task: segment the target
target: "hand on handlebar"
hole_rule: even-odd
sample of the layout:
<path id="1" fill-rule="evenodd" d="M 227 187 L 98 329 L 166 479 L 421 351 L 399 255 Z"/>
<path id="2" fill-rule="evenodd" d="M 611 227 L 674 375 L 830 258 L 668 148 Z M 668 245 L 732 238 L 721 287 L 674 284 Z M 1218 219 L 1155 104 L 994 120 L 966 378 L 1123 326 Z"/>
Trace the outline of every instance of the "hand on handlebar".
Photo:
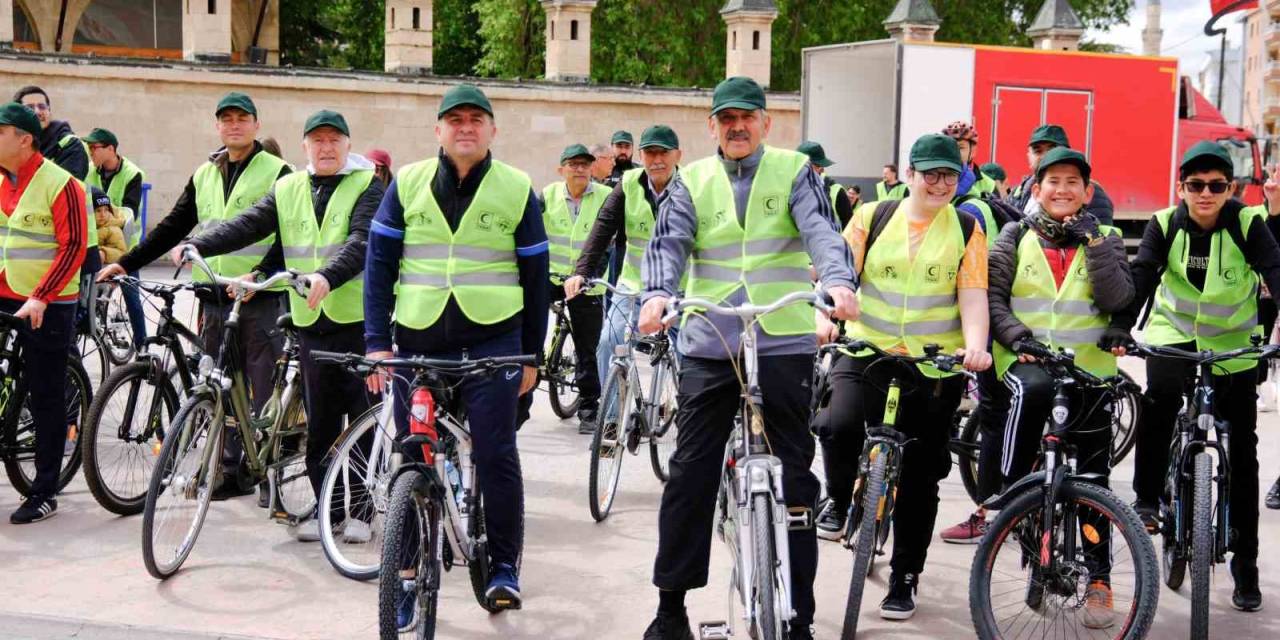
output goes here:
<path id="1" fill-rule="evenodd" d="M 125 269 L 117 263 L 113 263 L 105 266 L 96 274 L 95 281 L 100 283 L 108 280 L 113 277 L 126 275 Z"/>
<path id="2" fill-rule="evenodd" d="M 581 276 L 575 275 L 564 281 L 564 290 L 566 299 L 572 299 L 579 295 L 585 283 L 585 279 Z"/>
<path id="3" fill-rule="evenodd" d="M 670 299 L 664 296 L 656 296 L 645 302 L 641 309 L 638 325 L 640 332 L 647 335 L 656 333 L 664 327 L 664 319 Z"/>
<path id="4" fill-rule="evenodd" d="M 331 291 L 329 281 L 323 276 L 318 273 L 312 273 L 305 276 L 301 276 L 301 279 L 306 282 L 306 301 L 309 309 L 313 310 L 317 309 L 323 300 Z"/>
<path id="5" fill-rule="evenodd" d="M 1128 330 L 1115 327 L 1109 327 L 1103 334 L 1098 343 L 1098 347 L 1105 351 L 1109 351 L 1114 355 L 1118 357 L 1125 356 L 1129 348 L 1136 343 Z"/>
<path id="6" fill-rule="evenodd" d="M 374 369 L 372 373 L 366 377 L 366 386 L 369 392 L 374 395 L 380 395 L 385 387 L 390 384 L 391 378 L 390 373 L 384 369 L 379 367 Z M 389 351 L 374 351 L 366 354 L 366 358 L 372 360 L 381 360 L 393 357 L 393 352 Z"/>
<path id="7" fill-rule="evenodd" d="M 825 345 L 835 341 L 839 336 L 839 329 L 838 325 L 830 320 L 825 314 L 820 311 L 815 310 L 816 333 L 819 346 Z"/>
<path id="8" fill-rule="evenodd" d="M 188 248 L 195 249 L 191 244 L 179 244 L 170 251 L 169 256 L 172 262 L 175 266 L 180 268 L 186 265 L 188 261 L 186 255 Z"/>
<path id="9" fill-rule="evenodd" d="M 852 290 L 847 287 L 841 286 L 835 286 L 827 289 L 826 291 L 833 300 L 834 313 L 832 314 L 835 319 L 842 320 L 854 321 L 858 319 L 860 311 L 856 295 Z"/>
<path id="10" fill-rule="evenodd" d="M 1015 341 L 1012 346 L 1012 350 L 1018 354 L 1018 363 L 1032 363 L 1037 362 L 1039 357 L 1047 356 L 1052 354 L 1051 349 L 1046 345 L 1032 338 L 1026 337 Z"/>
<path id="11" fill-rule="evenodd" d="M 257 282 L 257 275 L 254 273 L 247 273 L 236 278 L 236 279 L 251 283 Z M 226 290 L 228 297 L 234 299 L 236 296 L 236 287 L 233 285 L 227 285 Z M 246 290 L 242 298 L 243 302 L 247 302 L 253 298 L 256 292 Z"/>
<path id="12" fill-rule="evenodd" d="M 983 347 L 977 348 L 962 348 L 956 350 L 955 355 L 958 358 L 962 358 L 965 369 L 974 372 L 984 371 L 992 366 L 993 359 L 990 353 Z"/>

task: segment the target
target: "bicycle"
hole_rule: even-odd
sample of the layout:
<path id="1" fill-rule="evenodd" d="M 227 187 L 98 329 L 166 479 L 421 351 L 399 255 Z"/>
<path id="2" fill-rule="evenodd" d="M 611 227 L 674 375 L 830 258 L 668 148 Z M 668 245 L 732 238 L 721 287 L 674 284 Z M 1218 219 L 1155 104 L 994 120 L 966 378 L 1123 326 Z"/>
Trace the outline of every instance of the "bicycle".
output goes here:
<path id="1" fill-rule="evenodd" d="M 736 591 L 750 635 L 757 640 L 781 640 L 795 614 L 792 608 L 788 530 L 813 527 L 813 514 L 808 508 L 788 509 L 783 496 L 781 460 L 771 454 L 765 435 L 762 394 L 758 378 L 758 358 L 755 325 L 759 317 L 797 303 L 808 303 L 824 313 L 830 313 L 833 309 L 820 292 L 792 292 L 769 305 L 722 306 L 703 298 L 671 299 L 662 323 L 669 324 L 684 310 L 696 310 L 738 318 L 744 324 L 741 339 L 742 366 L 745 370 L 741 405 L 733 433 L 727 445 L 717 503 L 719 514 L 716 531 L 729 550 L 732 560 L 731 588 Z M 703 640 L 722 640 L 730 637 L 732 631 L 727 621 L 700 622 L 699 631 Z"/>
<path id="2" fill-rule="evenodd" d="M 325 460 L 327 467 L 321 486 L 318 511 L 322 548 L 330 564 L 343 576 L 357 580 L 370 580 L 378 576 L 381 564 L 381 549 L 392 482 L 397 465 L 393 461 L 395 427 L 393 417 L 394 402 L 391 385 L 386 385 L 383 390 L 383 400 L 354 421 L 339 435 Z M 313 362 L 330 361 L 319 359 L 313 352 Z"/>
<path id="3" fill-rule="evenodd" d="M 540 371 L 540 379 L 546 381 L 551 408 L 556 416 L 562 420 L 575 417 L 580 404 L 579 391 L 575 380 L 577 368 L 577 359 L 572 334 L 572 326 L 566 300 L 558 300 L 551 303 L 551 310 L 555 317 L 550 344 Z M 564 282 L 571 276 L 564 274 L 550 274 L 550 281 L 556 286 L 563 287 Z"/>
<path id="4" fill-rule="evenodd" d="M 197 284 L 149 282 L 126 276 L 112 278 L 118 287 L 133 286 L 160 300 L 159 319 L 154 335 L 147 337 L 132 361 L 114 368 L 100 387 L 87 413 L 82 441 L 86 483 L 100 506 L 117 515 L 135 515 L 142 512 L 151 475 L 166 432 L 182 400 L 195 383 L 193 372 L 203 351 L 200 338 L 174 316 L 177 293 L 199 289 Z"/>
<path id="5" fill-rule="evenodd" d="M 1107 637 L 1133 639 L 1146 637 L 1158 604 L 1155 550 L 1135 510 L 1109 490 L 1095 483 L 1101 476 L 1076 473 L 1076 447 L 1065 440 L 1082 425 L 1072 414 L 1072 394 L 1081 387 L 1112 392 L 1112 384 L 1076 366 L 1072 350 L 1055 351 L 1037 344 L 1019 344 L 1019 353 L 1033 356 L 1054 380 L 1055 393 L 1047 429 L 1041 440 L 1040 467 L 983 505 L 997 513 L 977 548 L 970 575 L 970 613 L 979 638 L 1023 637 L 1023 632 L 1041 637 L 1105 633 Z M 1107 612 L 1090 611 L 1089 598 L 1101 598 Z M 1105 407 L 1105 399 L 1079 413 L 1084 417 Z M 1116 563 L 1127 558 L 1132 564 L 1132 571 L 1117 571 Z M 1117 589 L 1130 595 L 1127 608 L 1120 606 L 1126 599 L 1116 597 Z M 1117 584 L 1127 576 L 1132 582 L 1121 589 Z M 1006 541 L 1013 543 L 1010 553 L 1002 554 Z M 1116 620 L 1123 622 L 1113 634 Z"/>
<path id="6" fill-rule="evenodd" d="M 676 407 L 678 364 L 666 331 L 641 338 L 628 318 L 623 342 L 616 346 L 602 394 L 602 411 L 592 439 L 588 486 L 590 514 L 599 523 L 607 518 L 615 498 L 624 452 L 636 455 L 642 442 L 647 441 L 652 470 L 661 483 L 669 479 L 669 461 L 675 446 L 674 422 Z M 647 395 L 643 392 L 635 351 L 647 355 L 652 371 Z M 621 298 L 638 297 L 638 293 L 618 288 L 601 279 L 593 279 L 587 284 L 602 286 Z"/>
<path id="7" fill-rule="evenodd" d="M 1176 432 L 1171 444 L 1160 516 L 1162 545 L 1162 566 L 1165 584 L 1172 590 L 1179 590 L 1185 579 L 1188 565 L 1191 573 L 1191 636 L 1198 639 L 1208 637 L 1211 566 L 1226 561 L 1225 554 L 1231 548 L 1230 525 L 1230 423 L 1215 418 L 1215 398 L 1212 379 L 1215 364 L 1238 358 L 1270 359 L 1280 355 L 1280 345 L 1261 345 L 1260 336 L 1254 336 L 1253 346 L 1222 352 L 1206 351 L 1192 352 L 1166 346 L 1137 345 L 1129 352 L 1140 357 L 1172 358 L 1194 363 L 1197 375 L 1186 384 L 1184 403 L 1176 422 Z M 1216 435 L 1216 440 L 1210 440 L 1210 430 Z"/>
<path id="8" fill-rule="evenodd" d="M 111 283 L 95 283 L 94 292 L 94 322 L 95 333 L 100 346 L 106 355 L 112 367 L 128 364 L 134 356 L 135 346 L 133 332 L 123 295 L 122 285 L 114 277 Z"/>
<path id="9" fill-rule="evenodd" d="M 910 440 L 895 427 L 904 379 L 894 374 L 887 386 L 885 408 L 881 425 L 866 428 L 866 437 L 858 462 L 858 474 L 855 481 L 846 521 L 849 525 L 842 540 L 844 546 L 855 554 L 843 624 L 842 638 L 852 638 L 856 635 L 866 577 L 872 573 L 874 556 L 882 555 L 891 530 L 904 447 Z M 844 352 L 850 354 L 868 350 L 881 358 L 867 367 L 863 375 L 867 380 L 873 367 L 888 363 L 910 367 L 919 364 L 929 365 L 943 373 L 955 372 L 973 379 L 973 375 L 962 369 L 961 360 L 950 354 L 942 354 L 937 344 L 924 345 L 922 357 L 886 351 L 867 341 L 842 337 L 820 348 L 820 353 Z"/>
<path id="10" fill-rule="evenodd" d="M 244 442 L 245 472 L 252 482 L 268 482 L 271 518 L 293 526 L 314 512 L 315 497 L 305 470 L 305 444 L 307 432 L 300 383 L 296 374 L 296 344 L 278 359 L 272 377 L 272 394 L 259 412 L 251 411 L 247 379 L 238 358 L 240 309 L 246 295 L 286 282 L 300 295 L 306 296 L 305 280 L 293 272 L 280 272 L 257 284 L 216 274 L 194 248 L 186 247 L 182 259 L 204 272 L 214 284 L 232 288 L 234 301 L 224 325 L 216 360 L 206 354 L 200 358 L 197 381 L 171 422 L 171 437 L 166 437 L 150 479 L 143 511 L 142 558 L 149 574 L 162 581 L 176 573 L 191 552 L 203 524 L 213 492 L 221 476 L 222 442 L 229 418 Z M 286 313 L 278 324 L 291 326 Z M 175 527 L 166 526 L 176 519 Z"/>
<path id="11" fill-rule="evenodd" d="M 23 372 L 21 356 L 17 341 L 19 328 L 27 325 L 27 320 L 0 311 L 0 391 L 0 458 L 4 464 L 6 474 L 14 489 L 24 496 L 29 496 L 35 477 L 36 427 L 27 403 L 29 392 Z M 78 359 L 69 358 L 66 373 L 67 441 L 56 491 L 61 491 L 69 483 L 81 466 L 80 435 L 80 418 L 85 416 L 92 398 L 92 388 L 88 376 Z"/>

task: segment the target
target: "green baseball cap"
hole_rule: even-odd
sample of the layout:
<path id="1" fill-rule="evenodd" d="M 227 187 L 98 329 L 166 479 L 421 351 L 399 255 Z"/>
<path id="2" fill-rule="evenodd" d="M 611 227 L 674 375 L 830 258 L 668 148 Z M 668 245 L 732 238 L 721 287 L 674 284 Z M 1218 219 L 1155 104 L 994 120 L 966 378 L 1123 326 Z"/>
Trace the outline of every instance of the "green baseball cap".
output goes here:
<path id="1" fill-rule="evenodd" d="M 713 94 L 712 115 L 726 109 L 732 108 L 748 110 L 761 110 L 766 108 L 766 100 L 763 88 L 753 79 L 743 76 L 735 76 L 720 82 L 716 87 Z"/>
<path id="2" fill-rule="evenodd" d="M 340 113 L 330 110 L 320 110 L 311 115 L 306 121 L 304 125 L 303 135 L 305 136 L 316 129 L 325 126 L 332 127 L 344 135 L 349 137 L 350 133 L 349 128 L 345 119 Z"/>
<path id="3" fill-rule="evenodd" d="M 38 140 L 42 131 L 39 120 L 33 111 L 18 102 L 11 102 L 0 106 L 0 125 L 11 125 L 34 136 Z"/>
<path id="4" fill-rule="evenodd" d="M 804 141 L 795 150 L 808 156 L 812 164 L 821 167 L 829 167 L 836 163 L 828 159 L 823 148 L 819 143 L 811 141 Z"/>
<path id="5" fill-rule="evenodd" d="M 611 144 L 620 144 L 618 143 L 634 144 L 634 140 L 632 134 L 625 130 L 619 130 L 614 132 L 611 139 Z"/>
<path id="6" fill-rule="evenodd" d="M 103 128 L 93 128 L 90 132 L 83 140 L 88 144 L 99 144 L 118 147 L 118 138 L 110 131 Z"/>
<path id="7" fill-rule="evenodd" d="M 1028 146 L 1032 146 L 1038 143 L 1045 142 L 1051 143 L 1056 146 L 1067 147 L 1071 147 L 1064 129 L 1059 125 L 1046 124 L 1038 127 L 1033 131 L 1028 142 Z"/>
<path id="8" fill-rule="evenodd" d="M 224 110 L 233 108 L 241 110 L 255 117 L 258 115 L 255 104 L 249 96 L 243 93 L 237 92 L 228 92 L 218 103 L 215 112 L 215 116 L 220 115 Z"/>
<path id="9" fill-rule="evenodd" d="M 1091 167 L 1084 154 L 1064 146 L 1060 146 L 1047 151 L 1042 157 L 1036 171 L 1036 180 L 1040 181 L 1049 167 L 1058 164 L 1071 164 L 1077 166 L 1086 183 L 1090 180 L 1091 172 Z"/>
<path id="10" fill-rule="evenodd" d="M 1215 142 L 1205 140 L 1197 143 L 1187 150 L 1180 163 L 1179 168 L 1184 169 L 1195 161 L 1209 160 L 1206 164 L 1219 165 L 1226 170 L 1228 177 L 1232 174 L 1234 166 L 1230 156 L 1223 146 Z"/>
<path id="11" fill-rule="evenodd" d="M 639 147 L 641 149 L 653 147 L 659 147 L 671 150 L 680 148 L 677 134 L 669 126 L 663 125 L 653 125 L 643 131 L 641 137 Z"/>
<path id="12" fill-rule="evenodd" d="M 563 165 L 568 161 L 575 158 L 584 157 L 594 162 L 595 157 L 584 144 L 573 144 L 566 147 L 563 151 L 560 157 L 560 164 Z"/>
<path id="13" fill-rule="evenodd" d="M 980 170 L 984 176 L 985 175 L 995 180 L 1007 180 L 1007 175 L 1005 171 L 999 164 L 993 163 L 987 163 L 980 166 Z"/>
<path id="14" fill-rule="evenodd" d="M 910 166 L 917 171 L 923 172 L 938 169 L 949 169 L 958 173 L 962 172 L 962 163 L 959 149 L 955 140 L 948 136 L 940 134 L 927 134 L 919 138 L 912 146 L 909 154 Z"/>
<path id="15" fill-rule="evenodd" d="M 451 88 L 444 94 L 437 115 L 441 119 L 447 112 L 462 106 L 471 106 L 483 110 L 493 118 L 494 114 L 490 101 L 479 88 L 470 84 L 460 84 Z"/>

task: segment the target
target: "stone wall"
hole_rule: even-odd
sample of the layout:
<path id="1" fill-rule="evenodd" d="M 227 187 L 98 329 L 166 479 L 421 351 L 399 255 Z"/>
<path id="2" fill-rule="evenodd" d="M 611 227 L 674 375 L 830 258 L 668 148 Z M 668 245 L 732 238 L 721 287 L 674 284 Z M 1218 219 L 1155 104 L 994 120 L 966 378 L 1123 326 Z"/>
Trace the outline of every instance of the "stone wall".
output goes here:
<path id="1" fill-rule="evenodd" d="M 304 164 L 300 130 L 305 118 L 316 109 L 331 108 L 343 112 L 352 128 L 353 148 L 357 153 L 378 146 L 391 152 L 395 166 L 436 154 L 438 148 L 433 129 L 440 96 L 458 80 L 437 78 L 406 79 L 377 73 L 354 73 L 162 63 L 112 62 L 75 57 L 0 53 L 0 94 L 6 95 L 24 84 L 39 84 L 51 95 L 54 118 L 68 120 L 82 136 L 97 125 L 111 129 L 121 140 L 120 152 L 140 164 L 152 185 L 148 222 L 152 227 L 170 209 L 195 167 L 219 145 L 212 112 L 220 96 L 233 89 L 253 95 L 261 115 L 261 136 L 277 137 L 289 162 Z M 538 188 L 558 178 L 555 172 L 560 151 L 568 144 L 606 142 L 613 131 L 627 128 L 637 137 L 648 124 L 667 123 L 679 133 L 687 161 L 713 153 L 715 146 L 707 130 L 710 91 L 576 85 L 541 82 L 478 81 L 495 105 L 498 133 L 493 150 L 496 157 L 528 172 Z M 769 142 L 793 149 L 800 139 L 799 94 L 770 94 L 773 127 Z"/>

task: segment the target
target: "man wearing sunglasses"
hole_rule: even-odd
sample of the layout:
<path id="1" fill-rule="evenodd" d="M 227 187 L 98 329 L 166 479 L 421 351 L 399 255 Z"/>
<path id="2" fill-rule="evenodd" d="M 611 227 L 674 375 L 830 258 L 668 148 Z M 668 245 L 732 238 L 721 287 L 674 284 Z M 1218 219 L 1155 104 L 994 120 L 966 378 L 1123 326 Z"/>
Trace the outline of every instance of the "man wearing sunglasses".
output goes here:
<path id="1" fill-rule="evenodd" d="M 1224 147 L 1208 140 L 1194 145 L 1184 156 L 1179 169 L 1178 206 L 1157 212 L 1147 225 L 1136 261 L 1132 262 L 1135 296 L 1128 310 L 1113 314 L 1111 326 L 1131 330 L 1143 305 L 1150 301 L 1151 315 L 1145 330 L 1146 342 L 1192 350 L 1229 350 L 1248 346 L 1257 327 L 1259 278 L 1273 291 L 1280 291 L 1280 250 L 1265 224 L 1268 211 L 1280 211 L 1280 187 L 1274 174 L 1264 187 L 1268 202 L 1266 207 L 1246 207 L 1233 197 L 1233 164 Z M 1218 365 L 1213 378 L 1219 416 L 1231 424 L 1229 507 L 1234 540 L 1230 568 L 1235 585 L 1231 604 L 1241 611 L 1258 611 L 1262 606 L 1257 565 L 1259 488 L 1257 451 L 1256 360 L 1231 360 Z M 1137 428 L 1134 481 L 1135 507 L 1150 531 L 1159 528 L 1161 499 L 1171 439 L 1185 381 L 1196 373 L 1192 364 L 1178 360 L 1147 358 L 1147 393 Z M 1109 332 L 1111 343 L 1104 347 L 1122 347 L 1132 340 L 1122 332 Z"/>

